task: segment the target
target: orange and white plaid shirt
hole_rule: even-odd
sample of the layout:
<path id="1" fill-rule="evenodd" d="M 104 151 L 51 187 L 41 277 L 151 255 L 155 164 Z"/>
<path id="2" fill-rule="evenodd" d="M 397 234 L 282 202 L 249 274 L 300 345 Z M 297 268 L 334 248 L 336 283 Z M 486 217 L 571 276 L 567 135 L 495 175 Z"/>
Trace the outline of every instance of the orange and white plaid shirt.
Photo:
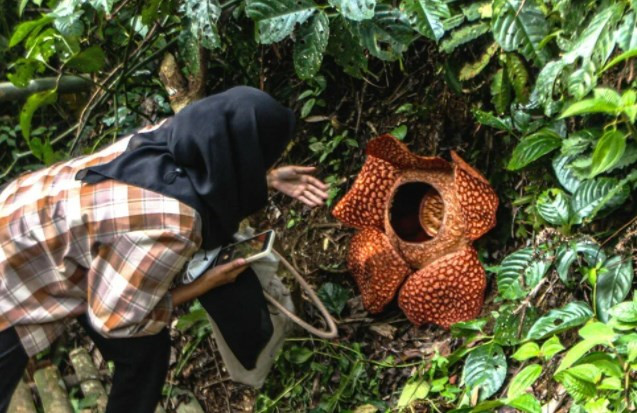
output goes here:
<path id="1" fill-rule="evenodd" d="M 76 180 L 75 175 L 81 169 L 110 161 L 126 149 L 130 137 L 126 137 L 94 154 L 60 163 L 19 177 L 0 192 L 0 332 L 14 325 L 27 354 L 33 355 L 47 348 L 64 330 L 64 320 L 86 313 L 93 327 L 105 337 L 131 337 L 158 333 L 169 321 L 173 306 L 168 289 L 201 243 L 201 224 L 199 215 L 194 209 L 173 198 L 148 190 L 112 180 L 89 184 Z"/>

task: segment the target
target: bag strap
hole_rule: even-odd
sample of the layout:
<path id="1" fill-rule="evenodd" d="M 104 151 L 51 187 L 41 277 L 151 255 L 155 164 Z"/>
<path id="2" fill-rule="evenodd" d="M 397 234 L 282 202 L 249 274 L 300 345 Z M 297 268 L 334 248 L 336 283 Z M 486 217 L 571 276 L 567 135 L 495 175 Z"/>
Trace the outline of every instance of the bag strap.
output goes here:
<path id="1" fill-rule="evenodd" d="M 292 274 L 301 287 L 307 294 L 312 302 L 319 311 L 327 324 L 328 330 L 321 330 L 314 327 L 290 311 L 270 295 L 264 291 L 265 298 L 269 302 L 289 318 L 296 324 L 310 333 L 319 337 L 326 339 L 332 339 L 338 336 L 337 326 L 326 308 L 313 289 L 309 284 L 289 262 L 277 251 L 273 249 L 272 251 Z"/>

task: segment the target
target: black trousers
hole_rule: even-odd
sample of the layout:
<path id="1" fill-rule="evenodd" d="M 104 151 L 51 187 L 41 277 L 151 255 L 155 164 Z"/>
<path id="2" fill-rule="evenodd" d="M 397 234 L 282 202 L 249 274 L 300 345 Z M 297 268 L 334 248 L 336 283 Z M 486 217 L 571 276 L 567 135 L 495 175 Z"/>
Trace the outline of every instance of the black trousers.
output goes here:
<path id="1" fill-rule="evenodd" d="M 94 342 L 104 358 L 114 362 L 115 368 L 112 385 L 107 406 L 106 413 L 134 412 L 139 413 L 153 413 L 161 397 L 161 393 L 168 369 L 170 350 L 170 337 L 167 329 L 153 336 L 129 338 L 105 338 L 92 329 L 84 316 L 77 319 Z M 28 359 L 14 328 L 0 332 L 0 391 L 0 413 L 6 412 L 14 390 L 23 374 Z"/>

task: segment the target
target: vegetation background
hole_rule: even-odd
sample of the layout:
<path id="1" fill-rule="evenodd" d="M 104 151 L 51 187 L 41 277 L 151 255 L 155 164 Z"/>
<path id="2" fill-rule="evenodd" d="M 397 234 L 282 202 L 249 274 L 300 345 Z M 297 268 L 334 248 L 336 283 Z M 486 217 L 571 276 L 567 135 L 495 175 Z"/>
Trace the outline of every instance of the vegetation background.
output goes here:
<path id="1" fill-rule="evenodd" d="M 345 193 L 363 162 L 366 141 L 388 131 L 418 153 L 446 155 L 453 148 L 488 177 L 501 201 L 498 226 L 477 245 L 490 277 L 486 302 L 481 318 L 453 326 L 450 332 L 431 326 L 415 328 L 394 308 L 372 318 L 362 310 L 357 292 L 343 265 L 350 231 L 334 222 L 326 209 L 310 211 L 277 195 L 254 224 L 275 226 L 283 236 L 281 248 L 293 257 L 294 264 L 316 287 L 339 323 L 340 339 L 326 341 L 300 335 L 287 342 L 266 385 L 258 392 L 229 382 L 218 363 L 204 316 L 196 304 L 175 321 L 174 354 L 164 405 L 172 412 L 190 390 L 209 411 L 308 412 L 444 411 L 465 412 L 624 412 L 637 410 L 637 302 L 634 272 L 637 219 L 633 193 L 637 179 L 637 99 L 633 58 L 637 55 L 637 14 L 633 0 L 225 0 L 0 0 L 0 81 L 0 140 L 0 184 L 19 174 L 73 156 L 91 152 L 144 125 L 160 120 L 194 99 L 242 83 L 262 88 L 296 109 L 302 120 L 296 139 L 287 149 L 284 162 L 319 164 L 321 177 L 332 185 L 330 204 Z M 89 344 L 77 332 L 37 362 L 58 364 L 64 371 L 66 348 Z M 92 407 L 78 389 L 71 389 L 77 409 Z M 314 311 L 297 297 L 306 317 L 318 319 Z"/>

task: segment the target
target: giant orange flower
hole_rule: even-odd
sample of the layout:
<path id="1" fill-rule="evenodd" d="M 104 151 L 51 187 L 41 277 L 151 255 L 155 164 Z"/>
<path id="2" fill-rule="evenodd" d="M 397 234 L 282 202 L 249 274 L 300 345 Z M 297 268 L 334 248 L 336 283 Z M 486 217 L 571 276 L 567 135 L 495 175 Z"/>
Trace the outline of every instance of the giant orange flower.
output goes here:
<path id="1" fill-rule="evenodd" d="M 380 312 L 395 296 L 399 289 L 399 305 L 411 322 L 418 325 L 430 322 L 447 328 L 454 323 L 475 318 L 481 310 L 486 282 L 484 271 L 471 244 L 494 226 L 498 200 L 487 180 L 455 153 L 451 151 L 452 163 L 438 157 L 422 157 L 411 153 L 405 145 L 388 134 L 372 140 L 367 147 L 367 159 L 351 189 L 334 208 L 333 215 L 343 223 L 360 229 L 351 240 L 348 259 L 348 265 L 361 292 L 363 303 L 367 310 L 373 313 Z"/>

